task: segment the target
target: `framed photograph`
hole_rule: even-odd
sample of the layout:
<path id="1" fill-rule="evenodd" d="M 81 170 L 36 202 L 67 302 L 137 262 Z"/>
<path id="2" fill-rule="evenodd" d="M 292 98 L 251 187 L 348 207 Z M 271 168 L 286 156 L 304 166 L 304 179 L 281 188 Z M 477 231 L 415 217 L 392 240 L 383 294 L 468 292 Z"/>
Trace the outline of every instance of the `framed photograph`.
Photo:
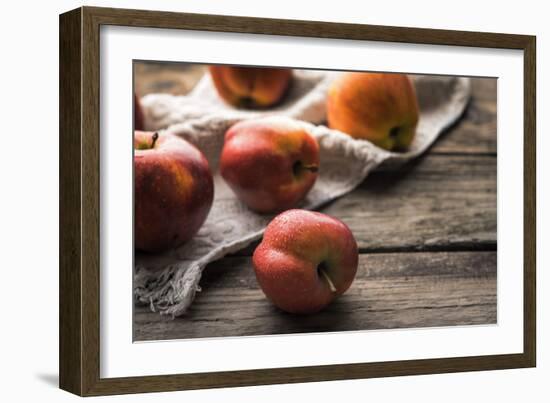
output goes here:
<path id="1" fill-rule="evenodd" d="M 83 7 L 60 15 L 60 388 L 82 396 L 534 367 L 536 362 L 535 283 L 535 36 Z"/>

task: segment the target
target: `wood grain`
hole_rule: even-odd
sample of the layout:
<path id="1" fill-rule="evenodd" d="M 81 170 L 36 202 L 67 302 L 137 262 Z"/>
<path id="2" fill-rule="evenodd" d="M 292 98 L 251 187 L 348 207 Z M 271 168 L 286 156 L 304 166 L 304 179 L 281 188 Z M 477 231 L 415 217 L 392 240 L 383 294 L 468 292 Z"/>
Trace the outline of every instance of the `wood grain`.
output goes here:
<path id="1" fill-rule="evenodd" d="M 357 189 L 321 210 L 326 213 L 340 218 L 351 228 L 362 251 L 399 250 L 495 248 L 496 244 L 496 158 L 481 156 L 441 156 L 429 154 L 397 170 L 377 171 L 372 173 Z"/>
<path id="2" fill-rule="evenodd" d="M 442 134 L 429 153 L 450 154 L 455 153 L 467 153 L 472 154 L 476 153 L 492 155 L 496 155 L 497 149 L 497 123 L 496 119 L 497 109 L 497 78 L 471 78 L 472 97 L 463 117 L 451 129 Z"/>
<path id="3" fill-rule="evenodd" d="M 81 10 L 74 10 L 60 17 L 59 46 L 60 69 L 59 73 L 60 109 L 59 123 L 60 127 L 59 154 L 60 203 L 59 208 L 59 266 L 59 328 L 60 334 L 59 347 L 60 387 L 78 394 L 82 394 L 82 314 L 80 305 L 82 272 L 80 266 L 82 250 L 81 245 L 81 192 L 82 178 L 80 174 L 81 165 L 81 137 L 79 132 L 82 124 L 81 113 L 82 102 L 80 88 L 82 69 L 81 63 L 82 45 L 80 40 L 81 22 Z"/>
<path id="4" fill-rule="evenodd" d="M 265 297 L 257 284 L 249 256 L 225 258 L 208 266 L 201 283 L 204 292 L 200 293 L 186 316 L 172 320 L 149 311 L 148 307 L 137 308 L 135 312 L 135 340 L 147 340 L 298 333 L 436 326 L 448 326 L 496 323 L 496 252 L 432 252 L 425 253 L 364 254 L 360 256 L 359 269 L 355 280 L 349 291 L 320 313 L 306 316 L 287 314 L 274 307 Z"/>
<path id="5" fill-rule="evenodd" d="M 164 93 L 174 95 L 184 95 L 191 91 L 205 72 L 205 66 L 200 64 L 175 63 L 163 62 L 141 61 L 134 61 L 134 88 L 139 97 L 152 93 Z"/>
<path id="6" fill-rule="evenodd" d="M 524 198 L 523 252 L 524 266 L 523 280 L 524 284 L 523 294 L 524 298 L 524 343 L 523 356 L 526 366 L 536 367 L 536 343 L 537 323 L 536 318 L 537 314 L 536 303 L 536 227 L 537 223 L 536 216 L 536 177 L 536 56 L 536 37 L 532 37 L 524 46 L 524 146 L 523 154 L 524 160 L 524 186 L 523 190 Z"/>

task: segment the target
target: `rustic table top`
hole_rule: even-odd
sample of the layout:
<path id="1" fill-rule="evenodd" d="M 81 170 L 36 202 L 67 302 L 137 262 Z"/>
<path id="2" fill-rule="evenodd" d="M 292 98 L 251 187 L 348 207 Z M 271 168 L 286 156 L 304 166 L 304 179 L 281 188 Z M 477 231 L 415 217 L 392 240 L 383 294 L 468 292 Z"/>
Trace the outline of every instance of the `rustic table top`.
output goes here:
<path id="1" fill-rule="evenodd" d="M 381 168 L 371 173 L 359 187 L 320 210 L 343 220 L 351 229 L 357 240 L 360 252 L 357 276 L 349 291 L 319 314 L 304 316 L 287 314 L 271 305 L 257 285 L 251 262 L 254 245 L 238 253 L 212 263 L 205 269 L 201 283 L 202 290 L 185 316 L 173 319 L 151 312 L 148 307 L 136 306 L 134 312 L 134 340 L 139 341 L 150 340 L 357 330 L 487 324 L 495 324 L 497 319 L 496 280 L 497 221 L 496 208 L 497 173 L 496 122 L 496 79 L 473 79 L 473 97 L 462 119 L 439 138 L 435 145 L 424 155 L 398 170 Z M 186 92 L 194 84 L 175 72 L 174 67 L 136 66 L 136 89 L 140 95 L 149 92 Z M 200 75 L 203 71 L 193 67 L 193 74 Z"/>

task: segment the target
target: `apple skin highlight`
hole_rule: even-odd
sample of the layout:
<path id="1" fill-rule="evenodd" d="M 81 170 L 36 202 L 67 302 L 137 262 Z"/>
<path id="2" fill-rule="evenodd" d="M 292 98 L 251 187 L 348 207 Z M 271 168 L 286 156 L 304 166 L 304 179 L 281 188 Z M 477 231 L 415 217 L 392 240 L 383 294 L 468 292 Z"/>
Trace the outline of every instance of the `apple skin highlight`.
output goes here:
<path id="1" fill-rule="evenodd" d="M 340 220 L 321 213 L 304 210 L 295 209 L 286 211 L 272 220 L 266 230 L 262 241 L 253 253 L 253 263 L 257 280 L 266 297 L 275 305 L 286 312 L 300 314 L 308 314 L 320 311 L 349 288 L 356 275 L 358 263 L 358 253 L 357 244 L 349 228 Z"/>

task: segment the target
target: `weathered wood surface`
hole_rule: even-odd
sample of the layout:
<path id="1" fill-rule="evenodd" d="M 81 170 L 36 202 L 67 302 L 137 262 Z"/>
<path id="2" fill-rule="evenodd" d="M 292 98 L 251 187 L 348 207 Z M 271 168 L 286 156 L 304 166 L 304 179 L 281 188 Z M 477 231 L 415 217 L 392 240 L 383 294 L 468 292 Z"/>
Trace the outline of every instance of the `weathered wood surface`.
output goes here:
<path id="1" fill-rule="evenodd" d="M 204 65 L 195 64 L 173 63 L 139 62 L 134 63 L 135 91 L 140 97 L 150 93 L 166 93 L 174 95 L 180 95 L 188 93 L 196 84 L 206 70 Z"/>
<path id="2" fill-rule="evenodd" d="M 147 340 L 291 333 L 457 325 L 496 324 L 496 79 L 472 79 L 473 97 L 462 119 L 442 135 L 426 155 L 399 169 L 382 168 L 374 172 L 353 192 L 324 207 L 322 211 L 340 218 L 349 225 L 357 239 L 361 251 L 358 276 L 349 291 L 322 313 L 310 316 L 287 315 L 271 305 L 257 287 L 250 259 L 254 245 L 208 266 L 200 283 L 203 288 L 186 316 L 172 320 L 149 311 L 148 307 L 135 307 L 134 340 Z M 146 83 L 157 91 L 164 86 L 164 91 L 175 93 L 182 79 L 175 71 L 148 66 Z M 153 78 L 162 71 L 162 80 Z M 136 78 L 141 73 L 136 66 Z"/>
<path id="3" fill-rule="evenodd" d="M 362 251 L 405 249 L 431 249 L 444 247 L 455 248 L 492 248 L 496 243 L 496 158 L 481 156 L 442 156 L 429 154 L 397 170 L 374 172 L 354 191 L 323 209 L 326 213 L 340 218 L 351 228 Z"/>
<path id="4" fill-rule="evenodd" d="M 496 156 L 497 148 L 497 122 L 496 118 L 497 110 L 497 79 L 491 79 L 471 78 L 472 90 L 472 97 L 469 105 L 464 114 L 463 118 L 457 122 L 454 126 L 440 137 L 430 151 L 431 154 L 436 153 L 446 153 L 455 154 L 459 153 L 478 154 L 486 154 Z"/>
<path id="5" fill-rule="evenodd" d="M 338 299 L 325 310 L 317 314 L 304 316 L 287 314 L 274 307 L 264 296 L 257 284 L 250 262 L 250 257 L 231 257 L 211 264 L 204 273 L 202 284 L 204 292 L 199 293 L 187 316 L 173 320 L 169 318 L 162 318 L 145 307 L 135 309 L 135 339 L 140 340 L 152 340 L 168 338 L 185 338 L 276 334 L 436 326 L 487 324 L 496 322 L 496 252 L 429 252 L 420 253 L 362 254 L 356 279 L 347 293 Z"/>

